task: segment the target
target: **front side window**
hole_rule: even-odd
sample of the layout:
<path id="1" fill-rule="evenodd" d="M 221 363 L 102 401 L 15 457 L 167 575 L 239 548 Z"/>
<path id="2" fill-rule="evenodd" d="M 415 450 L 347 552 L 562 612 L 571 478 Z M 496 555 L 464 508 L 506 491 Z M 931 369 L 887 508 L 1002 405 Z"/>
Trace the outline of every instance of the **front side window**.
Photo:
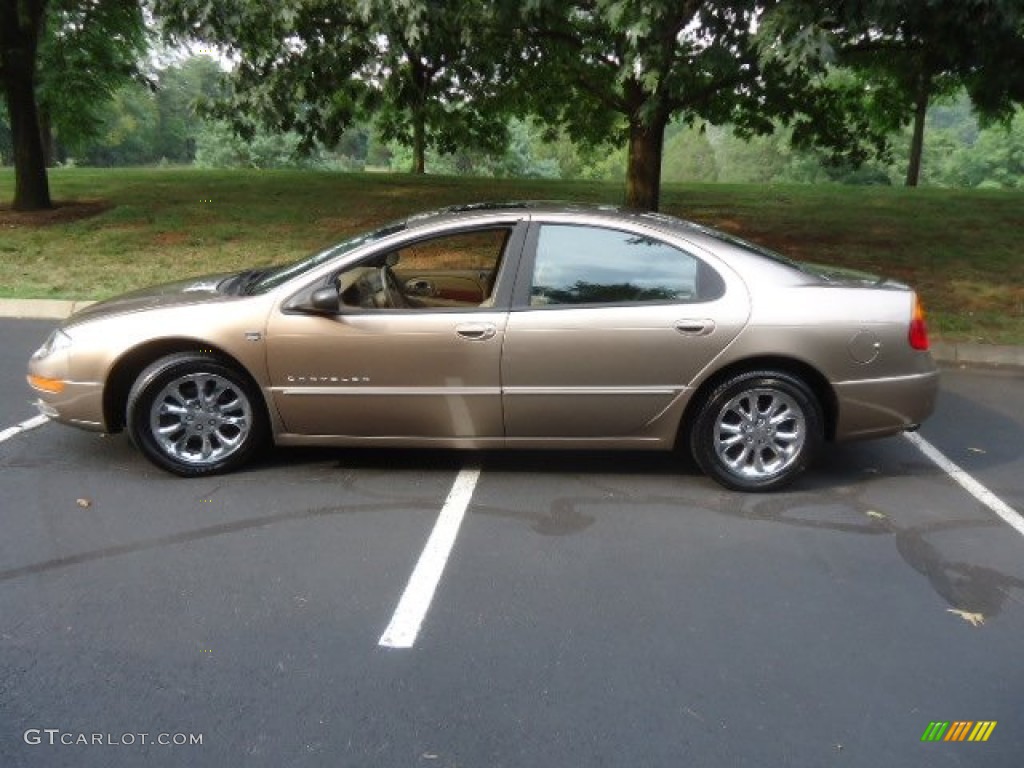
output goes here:
<path id="1" fill-rule="evenodd" d="M 642 235 L 604 228 L 569 225 L 543 225 L 539 232 L 530 301 L 531 306 L 679 302 L 703 301 L 720 296 L 724 288 L 720 277 L 709 267 L 692 255 L 661 241 Z"/>
<path id="2" fill-rule="evenodd" d="M 350 308 L 429 309 L 490 307 L 501 261 L 511 230 L 505 227 L 455 233 L 414 242 L 376 256 L 342 272 L 336 277 L 342 305 Z"/>

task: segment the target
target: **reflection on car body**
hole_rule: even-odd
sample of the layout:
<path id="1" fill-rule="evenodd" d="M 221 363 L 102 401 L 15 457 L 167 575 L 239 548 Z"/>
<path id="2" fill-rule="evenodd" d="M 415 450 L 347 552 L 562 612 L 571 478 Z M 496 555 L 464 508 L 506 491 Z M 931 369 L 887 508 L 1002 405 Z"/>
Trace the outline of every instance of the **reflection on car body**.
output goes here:
<path id="1" fill-rule="evenodd" d="M 99 302 L 67 319 L 32 357 L 28 374 L 42 412 L 66 424 L 110 432 L 126 429 L 145 456 L 169 471 L 190 477 L 225 471 L 243 464 L 267 438 L 281 445 L 383 445 L 464 448 L 569 448 L 667 450 L 682 443 L 708 474 L 731 489 L 766 490 L 783 486 L 805 468 L 825 441 L 889 435 L 918 426 L 932 411 L 938 383 L 919 302 L 907 286 L 864 275 L 839 273 L 802 265 L 723 233 L 663 215 L 631 213 L 608 207 L 522 203 L 466 206 L 419 215 L 342 243 L 292 265 L 174 283 Z"/>

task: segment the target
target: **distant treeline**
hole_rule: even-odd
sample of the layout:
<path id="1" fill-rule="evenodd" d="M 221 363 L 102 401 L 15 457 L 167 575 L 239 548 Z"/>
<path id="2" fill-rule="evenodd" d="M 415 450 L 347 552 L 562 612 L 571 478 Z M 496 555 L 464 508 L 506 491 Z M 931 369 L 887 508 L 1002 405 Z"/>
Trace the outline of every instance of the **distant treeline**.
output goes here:
<path id="1" fill-rule="evenodd" d="M 111 167 L 169 164 L 216 168 L 302 168 L 344 171 L 366 170 L 404 172 L 410 167 L 411 150 L 393 141 L 382 141 L 372 123 L 363 121 L 351 126 L 334 146 L 305 146 L 296 133 L 272 133 L 257 127 L 250 138 L 241 138 L 224 122 L 203 116 L 203 105 L 223 88 L 224 73 L 212 57 L 194 56 L 154 72 L 148 85 L 134 81 L 118 89 L 101 112 L 102 125 L 96 136 L 74 144 L 55 135 L 54 164 Z M 728 126 L 672 124 L 666 132 L 662 169 L 664 182 L 902 184 L 910 140 L 909 129 L 895 138 L 890 158 L 868 162 L 858 168 L 832 164 L 822 155 L 793 148 L 786 129 L 748 139 L 739 138 Z M 1024 110 L 1008 125 L 980 126 L 965 95 L 959 94 L 929 107 L 921 183 L 931 186 L 1013 188 L 1024 187 Z M 427 171 L 435 174 L 574 179 L 622 179 L 627 164 L 624 146 L 587 147 L 574 143 L 563 133 L 552 138 L 540 123 L 514 118 L 509 120 L 510 143 L 500 155 L 472 149 L 445 154 L 427 150 Z M 12 157 L 11 134 L 4 114 L 0 110 L 0 163 L 10 165 Z"/>

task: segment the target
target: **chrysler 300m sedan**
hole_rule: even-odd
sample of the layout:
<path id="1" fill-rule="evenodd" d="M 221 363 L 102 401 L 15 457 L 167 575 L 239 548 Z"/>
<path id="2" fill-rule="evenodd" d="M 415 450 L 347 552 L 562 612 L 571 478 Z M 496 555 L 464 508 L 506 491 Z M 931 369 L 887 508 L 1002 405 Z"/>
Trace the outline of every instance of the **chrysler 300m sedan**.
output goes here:
<path id="1" fill-rule="evenodd" d="M 889 435 L 917 427 L 933 410 L 938 381 L 917 296 L 909 287 L 882 279 L 796 263 L 732 236 L 670 217 L 589 206 L 520 203 L 467 206 L 419 215 L 344 242 L 291 265 L 181 281 L 99 302 L 68 318 L 30 359 L 28 376 L 41 412 L 62 423 L 105 432 L 125 430 L 154 464 L 185 477 L 236 469 L 268 440 L 280 445 L 669 450 L 681 444 L 708 475 L 729 488 L 752 491 L 778 488 L 800 474 L 825 442 Z"/>

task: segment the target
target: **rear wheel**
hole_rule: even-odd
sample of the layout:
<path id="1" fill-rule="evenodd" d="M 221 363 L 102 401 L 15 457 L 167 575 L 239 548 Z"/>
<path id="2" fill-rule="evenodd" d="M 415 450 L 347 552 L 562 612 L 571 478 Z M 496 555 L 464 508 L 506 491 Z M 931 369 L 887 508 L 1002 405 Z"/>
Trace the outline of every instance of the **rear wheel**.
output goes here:
<path id="1" fill-rule="evenodd" d="M 245 375 L 213 355 L 198 353 L 178 353 L 158 360 L 144 370 L 130 390 L 127 407 L 127 429 L 134 443 L 150 461 L 164 469 L 181 476 L 194 477 L 231 471 L 247 461 L 264 440 L 267 429 L 257 390 Z"/>
<path id="2" fill-rule="evenodd" d="M 727 488 L 744 491 L 765 491 L 777 489 L 789 483 L 804 470 L 819 450 L 823 439 L 823 421 L 822 408 L 815 395 L 803 381 L 788 373 L 773 371 L 751 371 L 732 377 L 715 388 L 700 407 L 691 434 L 691 447 L 695 460 L 705 473 Z"/>

